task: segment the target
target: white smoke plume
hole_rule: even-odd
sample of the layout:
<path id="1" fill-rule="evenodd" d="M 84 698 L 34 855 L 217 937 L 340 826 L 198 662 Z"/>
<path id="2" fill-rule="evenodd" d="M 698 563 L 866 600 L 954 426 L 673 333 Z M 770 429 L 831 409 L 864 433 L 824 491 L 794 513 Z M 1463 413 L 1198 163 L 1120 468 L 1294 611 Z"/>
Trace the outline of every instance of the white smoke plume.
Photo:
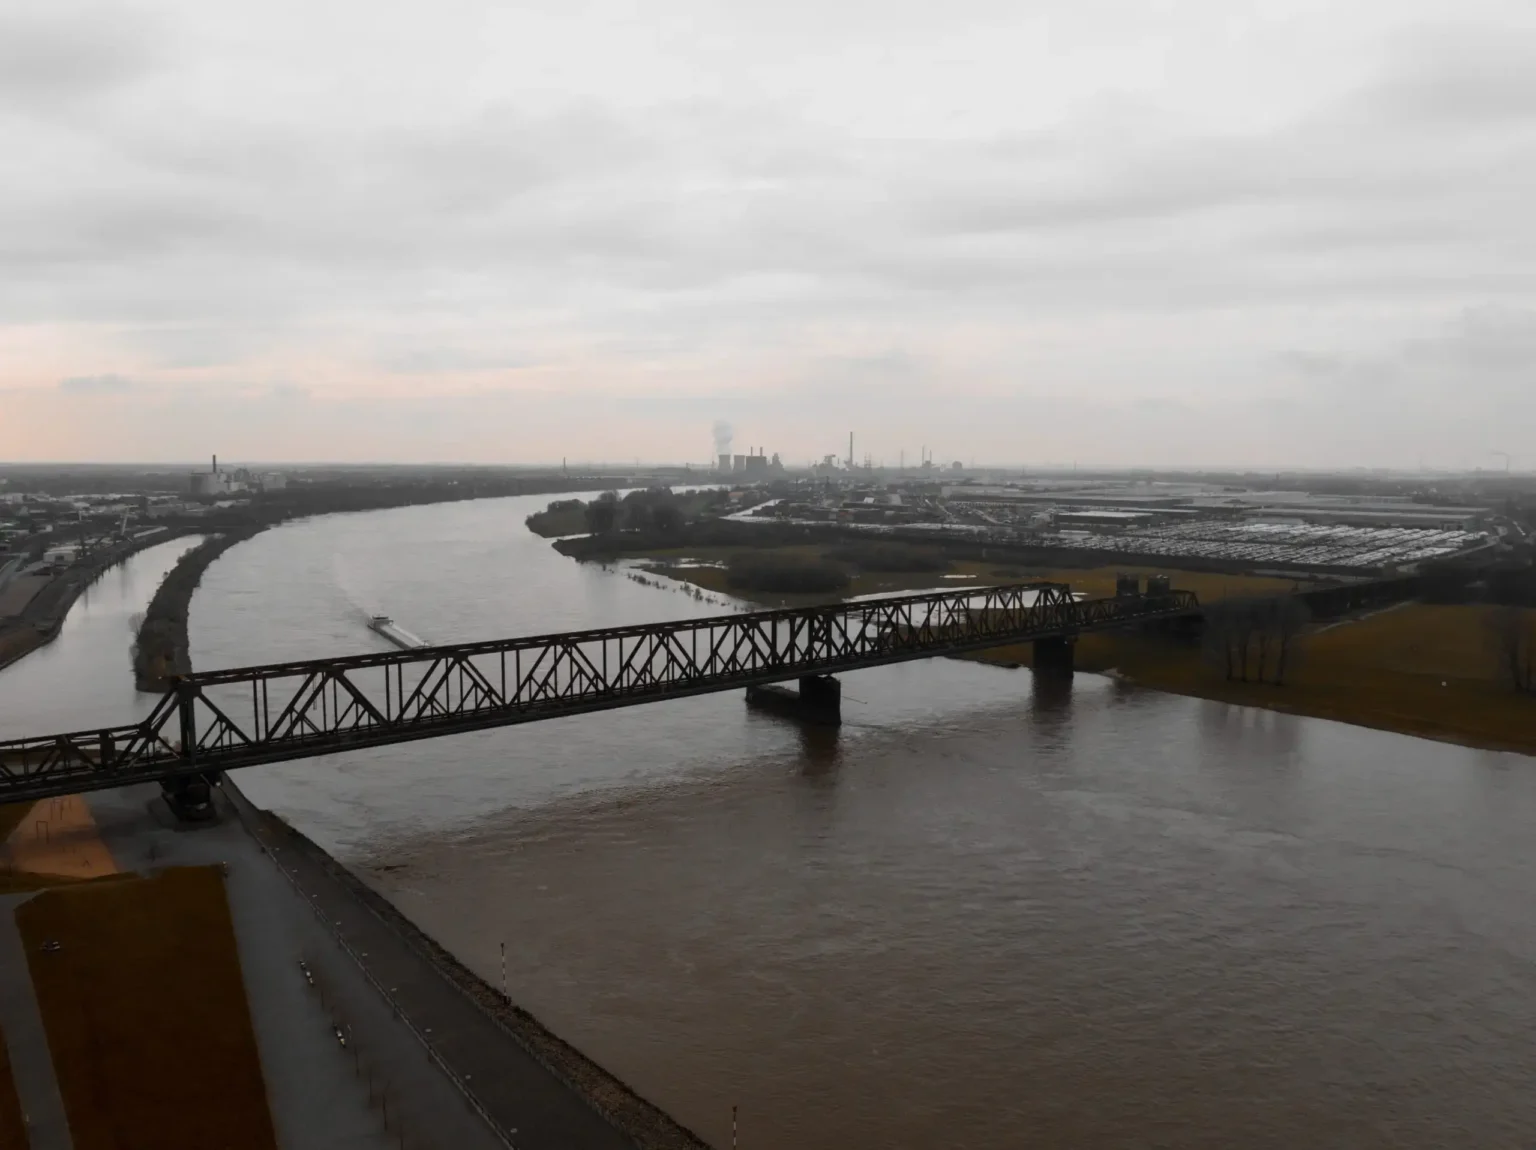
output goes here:
<path id="1" fill-rule="evenodd" d="M 734 433 L 731 424 L 723 420 L 717 420 L 713 426 L 714 449 L 716 456 L 730 454 Z"/>

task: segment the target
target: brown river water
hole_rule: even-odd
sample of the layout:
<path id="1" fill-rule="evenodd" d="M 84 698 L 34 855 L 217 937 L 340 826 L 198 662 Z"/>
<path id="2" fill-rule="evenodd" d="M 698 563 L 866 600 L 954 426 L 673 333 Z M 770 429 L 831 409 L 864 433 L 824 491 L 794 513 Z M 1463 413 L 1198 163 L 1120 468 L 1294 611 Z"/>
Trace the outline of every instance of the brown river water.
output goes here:
<path id="1" fill-rule="evenodd" d="M 432 934 L 495 984 L 504 943 L 512 998 L 717 1145 L 729 1145 L 730 1107 L 739 1105 L 742 1148 L 957 1147 L 1510 1147 L 1536 1144 L 1536 882 L 1536 761 L 1150 692 L 1084 674 L 1064 691 L 1019 672 L 938 659 L 845 676 L 845 727 L 829 733 L 749 711 L 733 693 L 244 772 L 239 784 L 356 866 Z M 363 619 L 384 612 L 424 638 L 442 642 L 718 612 L 722 607 L 562 558 L 521 526 L 546 496 L 321 518 L 283 526 L 233 550 L 207 573 L 192 607 L 193 658 L 199 668 L 378 648 Z M 127 619 L 174 554 L 175 545 L 140 555 L 82 602 L 57 644 L 0 675 L 0 733 L 89 725 L 140 705 L 127 672 Z"/>

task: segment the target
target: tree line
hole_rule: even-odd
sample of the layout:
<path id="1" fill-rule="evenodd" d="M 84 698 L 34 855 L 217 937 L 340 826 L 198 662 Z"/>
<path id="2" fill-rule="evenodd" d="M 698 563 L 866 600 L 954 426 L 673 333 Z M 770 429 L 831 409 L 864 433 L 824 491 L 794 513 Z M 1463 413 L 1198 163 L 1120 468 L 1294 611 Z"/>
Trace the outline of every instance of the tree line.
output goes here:
<path id="1" fill-rule="evenodd" d="M 1218 600 L 1204 607 L 1204 641 L 1206 658 L 1223 672 L 1228 681 L 1283 685 L 1298 661 L 1299 639 L 1311 616 L 1304 601 L 1291 594 L 1269 597 L 1241 598 Z"/>

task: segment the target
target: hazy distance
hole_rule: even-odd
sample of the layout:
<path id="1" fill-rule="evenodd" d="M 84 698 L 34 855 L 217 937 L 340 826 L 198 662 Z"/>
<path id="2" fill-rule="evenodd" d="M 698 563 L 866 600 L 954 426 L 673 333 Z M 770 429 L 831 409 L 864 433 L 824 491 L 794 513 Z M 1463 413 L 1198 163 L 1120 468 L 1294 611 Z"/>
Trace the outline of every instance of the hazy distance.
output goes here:
<path id="1" fill-rule="evenodd" d="M 889 464 L 927 444 L 941 461 L 1106 465 L 1487 467 L 1536 466 L 1536 8 L 1526 0 L 1358 0 L 1354 3 L 1102 0 L 720 4 L 680 1 L 381 6 L 346 0 L 262 3 L 0 3 L 0 415 L 0 459 L 445 461 L 707 460 L 715 421 L 794 464 L 857 446 Z"/>

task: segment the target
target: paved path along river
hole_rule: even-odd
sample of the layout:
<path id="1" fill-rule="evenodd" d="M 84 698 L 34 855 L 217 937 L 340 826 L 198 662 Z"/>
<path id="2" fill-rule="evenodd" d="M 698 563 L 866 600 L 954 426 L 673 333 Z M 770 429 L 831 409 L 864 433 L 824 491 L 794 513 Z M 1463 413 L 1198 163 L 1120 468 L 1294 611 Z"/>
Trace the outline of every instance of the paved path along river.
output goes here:
<path id="1" fill-rule="evenodd" d="M 1084 675 L 1066 693 L 1040 689 L 1027 674 L 939 660 L 848 676 L 843 731 L 814 732 L 746 711 L 738 696 L 708 697 L 244 773 L 242 787 L 356 865 L 434 936 L 495 984 L 504 942 L 512 997 L 702 1135 L 728 1145 L 731 1104 L 740 1104 L 744 1146 L 971 1146 L 1521 1146 L 1536 1126 L 1531 1030 L 1536 1021 L 1536 927 L 1528 899 L 1536 873 L 1536 761 L 1140 691 Z M 721 609 L 560 557 L 521 526 L 544 496 L 316 519 L 271 530 L 214 565 L 192 605 L 193 657 L 199 668 L 377 647 L 363 617 L 385 611 L 426 638 L 446 641 L 653 619 Z"/>

